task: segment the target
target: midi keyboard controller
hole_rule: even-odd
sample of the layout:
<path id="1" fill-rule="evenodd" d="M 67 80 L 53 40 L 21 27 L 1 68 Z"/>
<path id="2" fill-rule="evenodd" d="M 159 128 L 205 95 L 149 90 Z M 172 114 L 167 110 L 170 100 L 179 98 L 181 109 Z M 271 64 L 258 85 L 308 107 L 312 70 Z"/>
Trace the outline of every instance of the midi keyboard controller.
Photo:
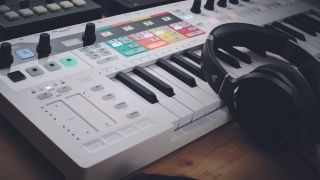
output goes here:
<path id="1" fill-rule="evenodd" d="M 295 41 L 314 55 L 319 57 L 320 49 L 320 15 L 316 8 L 320 5 L 316 1 L 282 0 L 229 0 L 209 1 L 189 0 L 94 21 L 88 24 L 80 24 L 2 42 L 0 48 L 0 102 L 2 115 L 11 123 L 42 153 L 60 169 L 68 180 L 110 180 L 122 178 L 213 130 L 229 121 L 229 115 L 222 102 L 207 84 L 200 70 L 201 47 L 210 31 L 219 24 L 231 22 L 246 22 L 267 27 L 285 35 Z M 238 76 L 265 62 L 266 51 L 253 48 L 247 49 L 236 47 L 230 47 L 219 50 L 220 59 L 233 76 Z"/>

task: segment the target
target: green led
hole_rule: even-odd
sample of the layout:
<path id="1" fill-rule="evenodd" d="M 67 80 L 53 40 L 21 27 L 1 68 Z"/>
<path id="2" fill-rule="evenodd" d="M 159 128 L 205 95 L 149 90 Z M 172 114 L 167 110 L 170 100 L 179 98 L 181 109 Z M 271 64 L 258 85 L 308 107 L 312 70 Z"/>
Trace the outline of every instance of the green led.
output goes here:
<path id="1" fill-rule="evenodd" d="M 72 57 L 66 57 L 62 58 L 59 60 L 64 66 L 69 67 L 73 66 L 77 64 L 77 62 L 76 58 Z"/>

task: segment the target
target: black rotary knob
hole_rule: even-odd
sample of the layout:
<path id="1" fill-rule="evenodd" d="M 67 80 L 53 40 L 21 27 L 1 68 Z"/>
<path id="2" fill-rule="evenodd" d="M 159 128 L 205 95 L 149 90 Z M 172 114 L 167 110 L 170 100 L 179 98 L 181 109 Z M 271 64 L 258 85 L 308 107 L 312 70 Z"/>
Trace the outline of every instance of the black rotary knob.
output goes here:
<path id="1" fill-rule="evenodd" d="M 193 4 L 190 10 L 192 10 L 190 11 L 196 14 L 200 14 L 201 12 L 201 0 L 194 0 Z"/>
<path id="2" fill-rule="evenodd" d="M 95 28 L 95 24 L 93 23 L 87 23 L 86 26 L 85 31 L 82 37 L 83 42 L 83 46 L 88 46 L 93 44 L 96 40 Z"/>
<path id="3" fill-rule="evenodd" d="M 214 8 L 215 0 L 207 0 L 206 4 L 204 6 L 205 9 L 210 10 L 214 10 Z"/>
<path id="4" fill-rule="evenodd" d="M 235 5 L 239 4 L 239 0 L 230 0 L 228 1 L 232 4 L 236 4 Z"/>
<path id="5" fill-rule="evenodd" d="M 10 67 L 10 66 L 13 62 L 12 49 L 11 44 L 7 42 L 3 42 L 0 47 L 0 68 L 3 68 Z"/>
<path id="6" fill-rule="evenodd" d="M 219 7 L 223 7 L 223 8 L 227 7 L 227 0 L 219 0 L 217 3 L 217 4 Z"/>
<path id="7" fill-rule="evenodd" d="M 50 35 L 47 33 L 41 33 L 39 38 L 39 42 L 37 46 L 36 50 L 38 54 L 38 58 L 48 57 L 50 55 L 52 48 L 51 49 L 50 39 Z"/>

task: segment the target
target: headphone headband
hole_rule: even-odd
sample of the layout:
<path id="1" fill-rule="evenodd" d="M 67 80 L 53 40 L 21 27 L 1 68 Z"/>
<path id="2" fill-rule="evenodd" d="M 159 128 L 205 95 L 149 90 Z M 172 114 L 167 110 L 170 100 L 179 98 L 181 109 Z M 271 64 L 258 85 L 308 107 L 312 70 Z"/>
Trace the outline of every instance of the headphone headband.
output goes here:
<path id="1" fill-rule="evenodd" d="M 230 23 L 228 24 L 224 24 L 212 30 L 204 46 L 203 50 L 202 59 L 205 75 L 214 91 L 219 94 L 225 78 L 229 76 L 227 71 L 223 67 L 220 63 L 215 53 L 219 48 L 237 46 L 241 47 L 252 48 L 263 51 L 267 51 L 280 56 L 299 68 L 304 64 L 311 61 L 317 62 L 317 60 L 305 50 L 293 42 L 285 36 L 281 34 L 268 29 L 262 27 L 249 24 L 239 23 Z"/>

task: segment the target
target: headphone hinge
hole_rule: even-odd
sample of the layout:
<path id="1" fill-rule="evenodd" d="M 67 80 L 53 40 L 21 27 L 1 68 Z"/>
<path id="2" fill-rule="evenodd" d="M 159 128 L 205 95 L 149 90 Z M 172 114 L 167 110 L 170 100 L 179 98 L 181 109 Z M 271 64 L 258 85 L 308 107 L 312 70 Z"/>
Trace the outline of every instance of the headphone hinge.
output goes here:
<path id="1" fill-rule="evenodd" d="M 219 91 L 219 95 L 221 99 L 225 102 L 229 109 L 232 114 L 236 113 L 235 112 L 235 106 L 233 102 L 234 102 L 234 91 L 236 87 L 235 83 L 234 82 L 234 77 L 233 79 L 230 75 L 226 75 L 223 80 L 222 84 Z"/>

